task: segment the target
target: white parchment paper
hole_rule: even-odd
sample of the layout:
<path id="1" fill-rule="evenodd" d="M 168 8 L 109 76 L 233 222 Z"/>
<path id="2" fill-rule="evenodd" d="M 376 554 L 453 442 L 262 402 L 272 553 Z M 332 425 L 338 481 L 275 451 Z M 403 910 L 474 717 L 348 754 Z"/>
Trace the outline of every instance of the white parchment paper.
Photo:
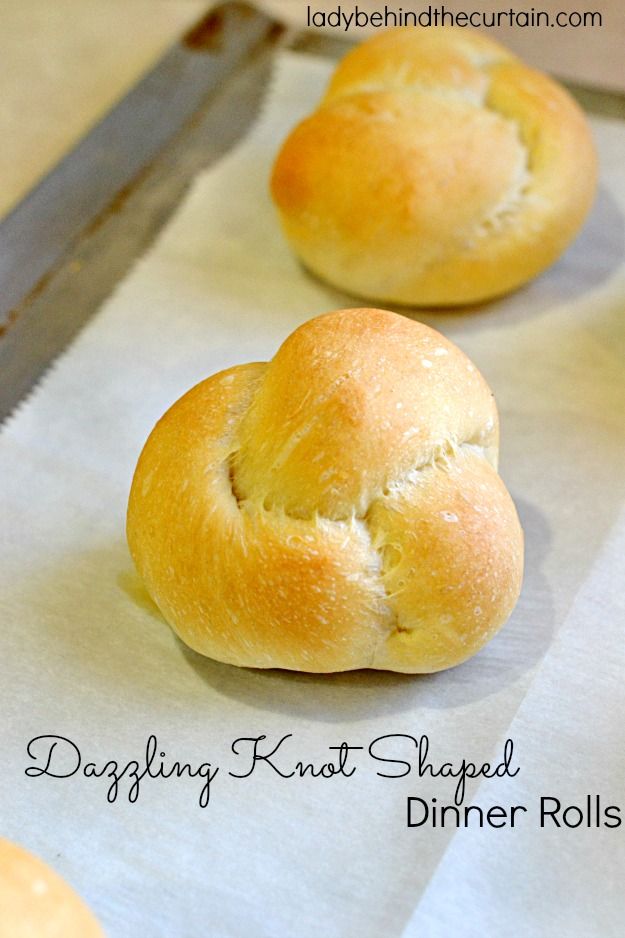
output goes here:
<path id="1" fill-rule="evenodd" d="M 238 670 L 194 655 L 176 639 L 147 599 L 133 571 L 124 540 L 124 516 L 131 475 L 145 437 L 166 407 L 198 380 L 233 363 L 268 359 L 296 325 L 325 310 L 359 304 L 305 275 L 282 239 L 266 188 L 271 163 L 286 132 L 319 98 L 330 64 L 287 52 L 280 59 L 266 112 L 244 143 L 199 179 L 166 231 L 0 434 L 0 469 L 4 502 L 0 679 L 3 719 L 0 803 L 2 832 L 45 857 L 85 895 L 112 938 L 206 938 L 415 935 L 618 935 L 624 915 L 622 830 L 540 830 L 532 809 L 539 794 L 578 799 L 596 791 L 625 808 L 625 774 L 620 748 L 625 650 L 621 593 L 625 529 L 625 127 L 606 121 L 593 121 L 603 177 L 595 209 L 578 241 L 554 268 L 530 286 L 501 302 L 465 312 L 416 314 L 458 343 L 475 361 L 495 391 L 502 421 L 502 474 L 517 503 L 526 534 L 527 572 L 521 601 L 504 630 L 480 655 L 456 670 L 423 678 L 369 672 L 324 676 Z M 433 762 L 500 759 L 505 738 L 513 737 L 518 776 L 471 786 L 467 797 L 485 804 L 527 802 L 533 814 L 515 831 L 406 827 L 406 795 L 450 801 L 455 784 L 427 777 L 382 778 L 365 748 L 382 734 L 429 735 Z M 116 801 L 107 803 L 108 780 L 83 776 L 84 763 L 142 759 L 151 733 L 168 759 L 218 767 L 207 808 L 197 805 L 202 779 L 145 779 L 134 804 L 123 781 Z M 266 734 L 269 748 L 290 733 L 275 759 L 286 772 L 299 760 L 323 763 L 341 741 L 366 747 L 352 754 L 353 776 L 283 778 L 263 764 L 245 779 L 247 743 L 231 752 L 233 739 Z M 41 764 L 47 743 L 26 744 L 42 735 L 63 736 L 81 750 L 82 770 L 68 778 L 27 777 L 24 769 Z M 73 750 L 59 742 L 54 764 L 70 770 Z M 408 740 L 397 739 L 392 752 L 406 759 Z"/>

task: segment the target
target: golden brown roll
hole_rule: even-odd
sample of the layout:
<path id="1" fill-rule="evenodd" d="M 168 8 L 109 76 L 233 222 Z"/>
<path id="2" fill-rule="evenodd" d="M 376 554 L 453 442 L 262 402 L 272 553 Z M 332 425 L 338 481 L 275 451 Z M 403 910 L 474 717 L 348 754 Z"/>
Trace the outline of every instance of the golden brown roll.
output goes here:
<path id="1" fill-rule="evenodd" d="M 104 934 L 88 908 L 66 882 L 41 860 L 15 844 L 0 837 L 0 938 L 104 938 Z"/>
<path id="2" fill-rule="evenodd" d="M 454 305 L 486 300 L 516 288 L 554 263 L 576 234 L 590 208 L 596 185 L 596 158 L 588 126 L 581 110 L 563 88 L 542 73 L 532 70 L 498 44 L 476 33 L 450 28 L 407 28 L 385 31 L 349 53 L 339 65 L 317 110 L 293 130 L 276 158 L 271 185 L 286 236 L 306 267 L 334 286 L 369 299 L 411 305 Z"/>
<path id="3" fill-rule="evenodd" d="M 295 330 L 271 362 L 240 365 L 206 379 L 181 398 L 156 425 L 140 457 L 129 499 L 127 533 L 132 556 L 150 594 L 181 639 L 201 653 L 235 665 L 326 672 L 366 668 L 428 673 L 455 665 L 474 654 L 507 619 L 519 595 L 522 573 L 522 533 L 512 501 L 496 470 L 499 425 L 493 396 L 477 369 L 456 346 L 428 327 L 384 310 L 350 309 L 319 316 Z"/>

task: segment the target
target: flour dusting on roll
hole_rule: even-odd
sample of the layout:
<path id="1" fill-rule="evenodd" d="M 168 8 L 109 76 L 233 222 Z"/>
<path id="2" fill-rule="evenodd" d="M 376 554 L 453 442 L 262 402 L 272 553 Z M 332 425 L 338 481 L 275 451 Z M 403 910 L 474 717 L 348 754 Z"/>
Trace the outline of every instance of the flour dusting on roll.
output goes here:
<path id="1" fill-rule="evenodd" d="M 292 131 L 278 155 L 270 184 L 286 236 L 307 268 L 334 286 L 368 299 L 411 305 L 456 305 L 486 300 L 515 289 L 551 265 L 577 234 L 590 208 L 596 187 L 596 157 L 587 122 L 580 108 L 559 84 L 524 64 L 498 44 L 475 32 L 449 28 L 407 28 L 385 31 L 349 53 L 339 65 L 317 110 Z"/>
<path id="2" fill-rule="evenodd" d="M 474 365 L 458 348 L 433 329 L 387 311 L 354 308 L 327 314 L 303 324 L 286 340 L 271 362 L 236 366 L 206 379 L 181 398 L 156 425 L 141 454 L 130 493 L 127 530 L 131 553 L 150 594 L 181 639 L 202 654 L 240 666 L 326 672 L 371 668 L 411 672 L 434 672 L 458 664 L 478 651 L 507 619 L 520 593 L 524 541 L 514 505 L 497 471 L 498 421 L 493 395 Z"/>

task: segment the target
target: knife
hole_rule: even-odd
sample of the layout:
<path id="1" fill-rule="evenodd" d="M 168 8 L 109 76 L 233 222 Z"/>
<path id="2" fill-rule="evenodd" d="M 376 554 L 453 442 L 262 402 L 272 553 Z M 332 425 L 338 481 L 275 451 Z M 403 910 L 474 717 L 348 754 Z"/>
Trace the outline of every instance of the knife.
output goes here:
<path id="1" fill-rule="evenodd" d="M 228 2 L 210 12 L 167 51 L 157 64 L 0 223 L 0 422 L 11 411 L 94 312 L 162 227 L 196 173 L 230 148 L 245 133 L 259 109 L 270 76 L 272 52 L 287 32 L 268 16 L 243 3 Z"/>

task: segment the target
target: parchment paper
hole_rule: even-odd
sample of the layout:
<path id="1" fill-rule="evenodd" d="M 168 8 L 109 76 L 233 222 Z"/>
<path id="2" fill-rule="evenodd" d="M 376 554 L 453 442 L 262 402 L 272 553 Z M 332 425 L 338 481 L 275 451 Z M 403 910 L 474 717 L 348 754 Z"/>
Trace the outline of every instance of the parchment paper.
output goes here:
<path id="1" fill-rule="evenodd" d="M 319 312 L 359 303 L 311 279 L 297 264 L 280 233 L 266 189 L 271 162 L 285 133 L 317 100 L 329 73 L 328 63 L 284 52 L 264 115 L 245 142 L 201 178 L 160 238 L 0 435 L 0 467 L 5 515 L 0 576 L 3 621 L 0 684 L 4 722 L 0 798 L 2 831 L 44 857 L 85 896 L 112 938 L 205 938 L 414 935 L 617 935 L 624 915 L 622 830 L 540 830 L 534 816 L 514 830 L 406 828 L 406 796 L 452 802 L 455 781 L 425 777 L 381 778 L 365 747 L 384 734 L 428 735 L 432 762 L 499 761 L 506 738 L 513 738 L 518 776 L 468 786 L 467 801 L 503 805 L 552 794 L 575 799 L 597 791 L 625 803 L 620 727 L 623 699 L 623 539 L 625 535 L 625 166 L 625 127 L 601 120 L 593 124 L 602 164 L 602 184 L 593 213 L 578 241 L 551 271 L 507 300 L 461 313 L 415 313 L 453 339 L 473 358 L 496 392 L 502 423 L 502 474 L 517 503 L 526 534 L 527 572 L 521 600 L 506 628 L 481 654 L 456 670 L 422 678 L 369 672 L 324 676 L 239 670 L 201 658 L 177 641 L 141 589 L 124 544 L 124 515 L 130 479 L 140 448 L 157 418 L 181 393 L 210 373 L 238 362 L 267 359 L 295 326 Z M 134 804 L 123 781 L 116 801 L 107 803 L 109 780 L 81 775 L 86 762 L 142 760 L 151 733 L 166 759 L 218 766 L 207 808 L 198 806 L 202 778 L 144 779 Z M 269 748 L 290 732 L 276 758 L 286 773 L 299 761 L 325 763 L 342 741 L 365 748 L 351 753 L 352 776 L 283 778 L 262 763 L 245 779 L 249 742 L 231 751 L 232 740 L 266 734 Z M 65 737 L 81 750 L 81 771 L 67 778 L 27 777 L 25 769 L 42 765 L 46 734 Z M 386 741 L 386 753 L 409 759 L 409 740 Z M 59 744 L 55 754 L 71 768 L 71 744 Z"/>

